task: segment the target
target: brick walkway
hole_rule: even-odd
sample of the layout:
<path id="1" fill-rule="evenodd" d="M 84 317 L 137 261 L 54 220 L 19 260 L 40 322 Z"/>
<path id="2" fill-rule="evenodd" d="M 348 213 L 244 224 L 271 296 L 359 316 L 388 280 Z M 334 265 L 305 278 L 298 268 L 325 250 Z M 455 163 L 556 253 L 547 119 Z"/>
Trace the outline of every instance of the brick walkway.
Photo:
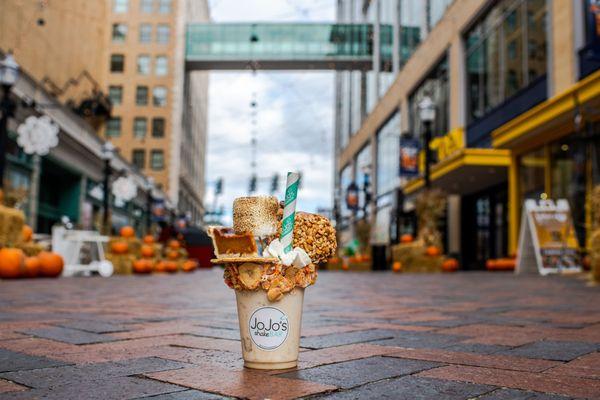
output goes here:
<path id="1" fill-rule="evenodd" d="M 316 286 L 307 289 L 299 370 L 270 373 L 243 370 L 233 292 L 222 283 L 220 269 L 187 275 L 18 281 L 0 283 L 0 399 L 123 399 L 149 397 L 155 399 L 216 399 L 236 397 L 255 399 L 284 399 L 302 397 L 341 399 L 539 399 L 600 398 L 600 288 L 590 288 L 579 278 L 537 277 L 517 278 L 510 274 L 393 275 L 381 274 L 322 273 Z"/>

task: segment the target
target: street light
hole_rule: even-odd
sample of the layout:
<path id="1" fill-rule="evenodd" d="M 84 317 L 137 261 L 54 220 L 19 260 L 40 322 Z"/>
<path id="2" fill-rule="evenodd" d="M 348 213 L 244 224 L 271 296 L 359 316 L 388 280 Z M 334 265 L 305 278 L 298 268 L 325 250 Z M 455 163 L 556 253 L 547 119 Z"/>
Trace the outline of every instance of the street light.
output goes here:
<path id="1" fill-rule="evenodd" d="M 3 60 L 0 61 L 0 84 L 3 90 L 2 98 L 0 100 L 0 111 L 2 115 L 0 119 L 0 190 L 4 185 L 4 173 L 6 162 L 6 158 L 8 134 L 8 118 L 13 116 L 16 108 L 16 103 L 10 99 L 10 92 L 13 85 L 15 84 L 19 77 L 19 66 L 13 57 L 12 54 L 8 53 Z"/>
<path id="2" fill-rule="evenodd" d="M 365 219 L 367 214 L 368 207 L 371 201 L 371 193 L 370 189 L 371 183 L 371 167 L 367 165 L 362 169 L 363 175 L 363 188 L 364 196 L 363 213 Z"/>
<path id="3" fill-rule="evenodd" d="M 12 54 L 8 53 L 2 61 L 0 61 L 0 82 L 4 87 L 8 86 L 9 88 L 15 84 L 19 77 L 20 73 L 20 69 L 19 65 L 15 60 Z"/>
<path id="4" fill-rule="evenodd" d="M 109 185 L 110 177 L 112 172 L 110 163 L 114 156 L 116 148 L 111 142 L 107 141 L 102 146 L 102 152 L 101 157 L 104 161 L 104 182 L 103 209 L 104 207 L 103 216 L 103 228 L 105 229 L 105 233 L 110 234 L 109 218 L 110 198 L 110 194 Z"/>
<path id="5" fill-rule="evenodd" d="M 436 111 L 435 104 L 429 96 L 425 96 L 418 105 L 419 112 L 419 116 L 424 128 L 424 139 L 425 161 L 425 169 L 424 173 L 425 187 L 430 188 L 430 168 L 431 158 L 430 143 L 432 135 L 431 127 L 436 115 Z"/>
<path id="6" fill-rule="evenodd" d="M 152 177 L 148 177 L 146 183 L 147 204 L 146 225 L 147 230 L 147 234 L 150 234 L 151 225 L 152 209 L 152 204 L 153 200 L 152 191 L 154 187 L 154 178 Z"/>

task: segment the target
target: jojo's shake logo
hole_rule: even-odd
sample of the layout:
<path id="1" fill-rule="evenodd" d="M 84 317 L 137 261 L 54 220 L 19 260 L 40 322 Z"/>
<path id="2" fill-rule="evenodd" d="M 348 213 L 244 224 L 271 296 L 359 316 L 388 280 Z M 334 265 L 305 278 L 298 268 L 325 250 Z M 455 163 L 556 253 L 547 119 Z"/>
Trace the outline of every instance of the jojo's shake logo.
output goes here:
<path id="1" fill-rule="evenodd" d="M 254 311 L 248 322 L 249 332 L 253 342 L 260 348 L 264 350 L 273 350 L 282 345 L 288 336 L 289 328 L 289 323 L 287 315 L 282 311 L 273 307 L 263 307 Z"/>

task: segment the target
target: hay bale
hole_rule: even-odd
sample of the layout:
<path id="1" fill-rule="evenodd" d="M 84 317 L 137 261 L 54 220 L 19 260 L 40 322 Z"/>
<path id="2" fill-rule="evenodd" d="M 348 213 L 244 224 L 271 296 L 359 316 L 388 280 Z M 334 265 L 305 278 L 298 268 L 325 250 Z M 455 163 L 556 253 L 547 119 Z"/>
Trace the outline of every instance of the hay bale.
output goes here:
<path id="1" fill-rule="evenodd" d="M 133 261 L 137 258 L 133 255 L 129 254 L 114 254 L 110 253 L 106 255 L 106 259 L 113 263 L 114 270 L 114 274 L 123 275 L 131 275 L 133 272 Z"/>
<path id="2" fill-rule="evenodd" d="M 0 205 L 0 247 L 5 246 L 13 246 L 22 241 L 21 240 L 22 230 L 25 223 L 25 216 L 23 211 L 10 207 Z"/>
<path id="3" fill-rule="evenodd" d="M 24 252 L 26 256 L 35 256 L 39 254 L 40 252 L 44 250 L 44 246 L 40 244 L 32 242 L 20 242 L 19 244 L 14 247 L 16 247 L 20 249 Z"/>
<path id="4" fill-rule="evenodd" d="M 426 255 L 426 246 L 420 241 L 410 243 L 398 244 L 392 247 L 392 258 L 394 262 L 401 262 L 403 272 L 442 272 L 442 264 L 444 260 L 444 256 L 430 256 Z"/>

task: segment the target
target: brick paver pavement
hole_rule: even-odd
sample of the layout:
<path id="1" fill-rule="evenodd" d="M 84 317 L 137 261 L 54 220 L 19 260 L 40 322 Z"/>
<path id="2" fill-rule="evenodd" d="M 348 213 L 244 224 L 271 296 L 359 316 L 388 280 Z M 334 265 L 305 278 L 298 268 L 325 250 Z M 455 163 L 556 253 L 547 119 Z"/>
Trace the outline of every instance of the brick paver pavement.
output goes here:
<path id="1" fill-rule="evenodd" d="M 541 399 L 600 398 L 600 288 L 588 287 L 580 277 L 516 277 L 511 274 L 472 273 L 417 275 L 382 273 L 322 273 L 316 286 L 306 290 L 299 369 L 283 371 L 251 371 L 243 368 L 233 292 L 223 284 L 220 269 L 190 274 L 47 280 L 0 281 L 0 399 L 217 399 L 229 398 L 270 399 L 314 398 L 351 399 Z"/>

